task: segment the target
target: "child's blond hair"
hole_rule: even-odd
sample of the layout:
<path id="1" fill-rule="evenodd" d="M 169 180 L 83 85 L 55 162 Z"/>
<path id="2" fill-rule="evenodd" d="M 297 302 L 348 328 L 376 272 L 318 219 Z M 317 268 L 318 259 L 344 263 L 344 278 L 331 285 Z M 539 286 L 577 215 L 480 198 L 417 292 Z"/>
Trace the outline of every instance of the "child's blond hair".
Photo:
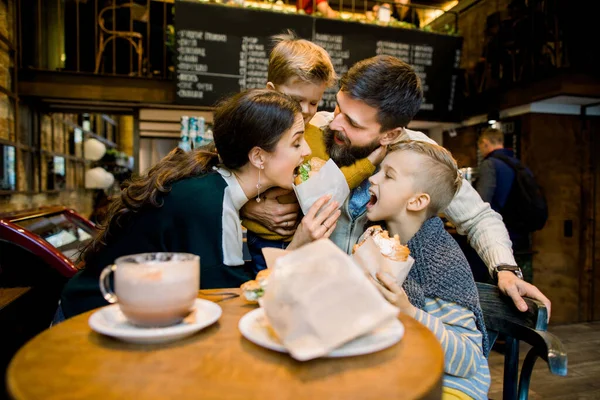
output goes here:
<path id="1" fill-rule="evenodd" d="M 428 207 L 428 215 L 432 216 L 446 209 L 462 185 L 462 177 L 458 169 L 456 161 L 448 150 L 438 145 L 420 141 L 402 141 L 388 147 L 388 152 L 403 151 L 410 151 L 424 156 L 423 160 L 416 170 L 415 175 L 415 190 L 418 192 L 427 193 L 430 197 L 430 203 Z"/>
<path id="2" fill-rule="evenodd" d="M 309 82 L 319 84 L 326 83 L 328 87 L 332 86 L 337 82 L 337 77 L 330 58 L 327 52 L 321 47 L 307 40 L 298 38 L 292 31 L 288 30 L 288 32 L 280 35 L 273 36 L 273 40 L 276 44 L 270 55 L 268 70 L 268 81 L 276 85 L 284 84 L 291 78 L 297 77 L 304 82 Z"/>

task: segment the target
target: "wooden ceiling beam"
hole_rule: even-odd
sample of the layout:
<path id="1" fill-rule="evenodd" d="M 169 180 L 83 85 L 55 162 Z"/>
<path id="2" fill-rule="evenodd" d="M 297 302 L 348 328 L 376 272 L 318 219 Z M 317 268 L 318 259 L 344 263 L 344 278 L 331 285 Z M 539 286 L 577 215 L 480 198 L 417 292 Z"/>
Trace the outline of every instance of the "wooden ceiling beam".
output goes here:
<path id="1" fill-rule="evenodd" d="M 107 76 L 48 71 L 20 71 L 19 76 L 19 97 L 32 97 L 48 99 L 60 99 L 79 100 L 83 102 L 109 102 L 130 103 L 173 104 L 175 97 L 175 87 L 173 80 L 153 79 L 130 77 Z"/>

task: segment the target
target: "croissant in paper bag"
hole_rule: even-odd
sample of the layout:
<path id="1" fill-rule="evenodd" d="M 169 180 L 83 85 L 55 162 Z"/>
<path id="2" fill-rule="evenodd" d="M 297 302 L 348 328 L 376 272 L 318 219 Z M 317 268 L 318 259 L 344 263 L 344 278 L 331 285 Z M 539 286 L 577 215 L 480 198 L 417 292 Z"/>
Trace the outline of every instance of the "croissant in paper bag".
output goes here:
<path id="1" fill-rule="evenodd" d="M 409 248 L 401 244 L 398 235 L 390 238 L 388 232 L 378 225 L 375 225 L 368 228 L 361 237 L 358 243 L 353 248 L 353 253 L 355 253 L 360 246 L 370 237 L 372 237 L 374 242 L 379 248 L 383 256 L 395 261 L 406 261 L 410 253 Z"/>
<path id="2" fill-rule="evenodd" d="M 302 164 L 298 167 L 297 174 L 294 181 L 294 185 L 299 185 L 308 180 L 312 176 L 318 172 L 326 163 L 326 161 L 321 159 L 317 157 L 312 157 L 309 161 Z"/>

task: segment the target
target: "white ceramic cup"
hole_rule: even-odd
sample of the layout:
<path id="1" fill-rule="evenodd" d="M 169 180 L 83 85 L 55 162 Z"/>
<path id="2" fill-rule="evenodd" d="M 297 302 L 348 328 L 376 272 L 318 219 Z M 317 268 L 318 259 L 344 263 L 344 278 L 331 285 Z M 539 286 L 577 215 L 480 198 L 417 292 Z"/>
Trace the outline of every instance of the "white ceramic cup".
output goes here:
<path id="1" fill-rule="evenodd" d="M 144 327 L 162 327 L 176 324 L 182 321 L 190 312 L 197 296 L 200 284 L 200 258 L 196 255 L 184 253 L 144 253 L 119 257 L 113 265 L 107 266 L 102 272 L 99 279 L 100 289 L 105 299 L 111 303 L 118 303 L 121 310 L 130 323 Z M 114 291 L 110 290 L 110 276 L 114 272 Z"/>

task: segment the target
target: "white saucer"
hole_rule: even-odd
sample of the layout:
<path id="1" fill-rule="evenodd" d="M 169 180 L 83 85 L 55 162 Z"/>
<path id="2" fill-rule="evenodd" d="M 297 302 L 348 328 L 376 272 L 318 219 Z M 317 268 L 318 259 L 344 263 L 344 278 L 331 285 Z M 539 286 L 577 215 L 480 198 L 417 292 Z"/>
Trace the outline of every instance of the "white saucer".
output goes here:
<path id="1" fill-rule="evenodd" d="M 399 320 L 396 319 L 366 335 L 362 336 L 351 341 L 334 350 L 324 357 L 329 358 L 349 357 L 373 353 L 388 348 L 400 341 L 404 334 L 404 326 Z M 287 353 L 287 349 L 268 332 L 263 309 L 258 308 L 247 313 L 240 319 L 238 327 L 243 336 L 248 340 L 258 345 L 278 352 Z"/>
<path id="2" fill-rule="evenodd" d="M 147 344 L 154 343 L 163 343 L 177 340 L 189 336 L 202 329 L 215 323 L 220 317 L 222 313 L 221 307 L 215 303 L 201 299 L 196 299 L 194 307 L 196 311 L 179 324 L 167 327 L 157 328 L 144 328 L 135 326 L 128 323 L 126 318 L 121 311 L 118 304 L 110 305 L 102 308 L 91 315 L 88 322 L 90 327 L 96 332 L 122 340 L 127 342 Z"/>

